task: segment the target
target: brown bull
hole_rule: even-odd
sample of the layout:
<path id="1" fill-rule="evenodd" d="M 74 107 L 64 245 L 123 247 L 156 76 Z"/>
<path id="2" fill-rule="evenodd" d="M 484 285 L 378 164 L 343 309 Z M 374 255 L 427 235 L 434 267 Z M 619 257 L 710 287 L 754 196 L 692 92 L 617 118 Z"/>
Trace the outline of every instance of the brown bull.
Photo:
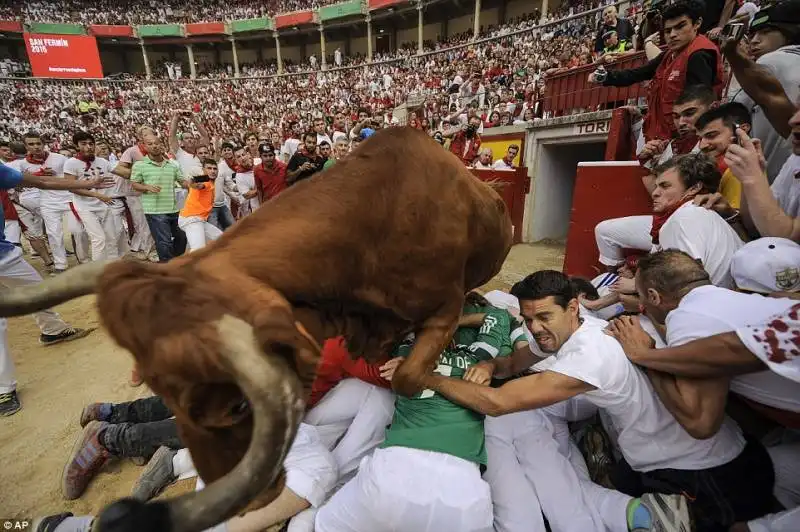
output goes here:
<path id="1" fill-rule="evenodd" d="M 380 131 L 352 155 L 319 175 L 292 187 L 243 220 L 205 248 L 160 265 L 125 261 L 81 266 L 39 285 L 0 295 L 0 316 L 30 313 L 84 294 L 95 293 L 102 323 L 118 344 L 132 353 L 145 381 L 174 412 L 181 436 L 202 479 L 209 484 L 205 490 L 168 501 L 145 504 L 127 500 L 112 504 L 96 522 L 103 531 L 153 530 L 200 531 L 245 510 L 273 501 L 283 486 L 282 462 L 300 421 L 320 354 L 319 344 L 326 338 L 344 334 L 351 352 L 371 360 L 387 352 L 410 331 L 417 331 L 415 349 L 393 377 L 396 392 L 409 395 L 417 392 L 421 377 L 430 370 L 457 327 L 465 292 L 484 284 L 498 272 L 511 246 L 512 226 L 504 202 L 491 188 L 474 177 L 459 160 L 423 134 L 409 127 Z"/>

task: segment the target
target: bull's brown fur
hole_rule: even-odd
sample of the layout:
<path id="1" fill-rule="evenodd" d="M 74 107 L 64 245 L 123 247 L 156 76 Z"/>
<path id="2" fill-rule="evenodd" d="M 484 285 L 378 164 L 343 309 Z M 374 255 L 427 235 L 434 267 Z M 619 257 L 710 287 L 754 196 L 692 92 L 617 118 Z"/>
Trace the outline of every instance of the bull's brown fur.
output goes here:
<path id="1" fill-rule="evenodd" d="M 353 154 L 321 174 L 295 185 L 242 221 L 205 248 L 176 259 L 165 266 L 117 262 L 105 269 L 98 290 L 98 305 L 104 325 L 119 344 L 133 353 L 145 380 L 173 411 L 202 479 L 212 481 L 231 470 L 246 450 L 252 425 L 249 413 L 236 410 L 243 398 L 217 356 L 218 337 L 210 324 L 227 312 L 252 324 L 266 355 L 287 357 L 296 367 L 302 383 L 309 389 L 320 353 L 297 329 L 294 322 L 300 322 L 317 341 L 342 333 L 354 354 L 372 359 L 384 354 L 408 332 L 426 327 L 442 328 L 442 338 L 454 330 L 465 292 L 484 283 L 498 272 L 511 244 L 511 223 L 501 198 L 467 171 L 458 159 L 415 129 L 400 128 L 379 132 Z M 261 502 L 266 502 L 278 492 L 271 490 Z"/>

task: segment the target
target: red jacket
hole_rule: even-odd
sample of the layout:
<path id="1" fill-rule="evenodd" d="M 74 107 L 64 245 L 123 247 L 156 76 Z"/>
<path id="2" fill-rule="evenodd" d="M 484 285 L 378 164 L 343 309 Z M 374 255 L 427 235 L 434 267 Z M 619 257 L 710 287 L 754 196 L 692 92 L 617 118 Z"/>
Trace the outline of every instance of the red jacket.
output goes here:
<path id="1" fill-rule="evenodd" d="M 715 82 L 713 88 L 717 98 L 721 97 L 724 86 L 724 75 L 721 55 L 716 45 L 705 36 L 699 35 L 685 48 L 676 54 L 671 51 L 666 51 L 648 87 L 647 101 L 650 110 L 647 114 L 643 128 L 643 132 L 646 139 L 671 139 L 674 128 L 674 124 L 672 116 L 673 103 L 682 92 L 685 86 L 687 68 L 689 57 L 695 52 L 702 50 L 710 50 L 715 54 L 716 60 Z"/>
<path id="2" fill-rule="evenodd" d="M 467 139 L 464 131 L 459 131 L 453 138 L 450 145 L 450 151 L 463 161 L 465 165 L 471 165 L 477 157 L 481 142 L 479 134 L 475 132 L 475 136 L 471 139 Z M 466 143 L 470 140 L 472 141 L 465 155 Z"/>
<path id="3" fill-rule="evenodd" d="M 312 385 L 312 389 L 307 406 L 310 409 L 322 399 L 326 393 L 332 389 L 342 380 L 349 378 L 357 378 L 365 382 L 386 388 L 391 388 L 391 383 L 380 376 L 380 367 L 383 363 L 369 364 L 363 359 L 354 360 L 346 348 L 344 338 L 338 337 L 326 340 L 322 349 L 322 356 L 317 369 L 317 375 Z"/>

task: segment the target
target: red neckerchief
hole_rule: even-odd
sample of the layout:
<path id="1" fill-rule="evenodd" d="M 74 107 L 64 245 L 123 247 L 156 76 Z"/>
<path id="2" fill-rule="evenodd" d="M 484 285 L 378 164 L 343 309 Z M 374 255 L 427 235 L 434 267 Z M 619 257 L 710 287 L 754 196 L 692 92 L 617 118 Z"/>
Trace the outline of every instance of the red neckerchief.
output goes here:
<path id="1" fill-rule="evenodd" d="M 659 245 L 659 234 L 662 227 L 673 214 L 684 204 L 693 200 L 694 195 L 684 198 L 662 213 L 653 214 L 652 223 L 650 234 L 653 245 Z"/>
<path id="2" fill-rule="evenodd" d="M 728 170 L 728 166 L 726 163 L 724 159 L 724 154 L 720 154 L 716 159 L 716 162 L 717 166 L 721 173 L 723 173 Z"/>
<path id="3" fill-rule="evenodd" d="M 26 159 L 28 163 L 34 164 L 43 165 L 49 156 L 49 152 L 44 152 L 43 156 L 38 157 L 32 154 L 26 155 Z"/>
<path id="4" fill-rule="evenodd" d="M 143 156 L 147 156 L 148 154 L 145 144 L 141 143 L 138 143 L 137 146 Z"/>
<path id="5" fill-rule="evenodd" d="M 77 159 L 82 161 L 85 165 L 85 170 L 89 170 L 91 167 L 92 162 L 94 162 L 96 156 L 92 155 L 87 156 L 80 153 L 79 152 L 76 156 Z"/>

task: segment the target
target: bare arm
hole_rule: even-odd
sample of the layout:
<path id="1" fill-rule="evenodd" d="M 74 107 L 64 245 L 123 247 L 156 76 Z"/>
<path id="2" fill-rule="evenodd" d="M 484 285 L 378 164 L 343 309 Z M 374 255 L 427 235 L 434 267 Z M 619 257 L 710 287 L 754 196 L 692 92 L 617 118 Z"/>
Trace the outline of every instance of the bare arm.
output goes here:
<path id="1" fill-rule="evenodd" d="M 117 175 L 126 179 L 130 179 L 131 171 L 131 164 L 123 162 L 118 162 L 114 169 L 112 171 L 113 174 Z"/>
<path id="2" fill-rule="evenodd" d="M 743 54 L 736 43 L 724 43 L 723 51 L 730 64 L 733 73 L 743 89 L 764 112 L 773 128 L 783 137 L 787 138 L 792 130 L 787 123 L 796 111 L 796 107 L 789 99 L 778 79 L 767 69 Z"/>
<path id="3" fill-rule="evenodd" d="M 559 373 L 548 371 L 510 381 L 497 389 L 457 379 L 435 375 L 428 375 L 425 387 L 431 389 L 453 401 L 477 412 L 493 416 L 548 406 L 594 389 L 591 385 Z"/>
<path id="4" fill-rule="evenodd" d="M 113 181 L 100 178 L 89 180 L 74 181 L 65 179 L 34 175 L 27 173 L 23 173 L 23 178 L 20 184 L 24 187 L 30 187 L 49 190 L 68 190 L 72 191 L 99 188 L 107 188 L 113 185 Z"/>
<path id="5" fill-rule="evenodd" d="M 708 439 L 717 433 L 724 419 L 724 412 L 729 386 L 729 379 L 725 377 L 720 377 L 709 379 L 698 379 L 678 377 L 666 373 L 650 370 L 647 373 L 656 392 L 663 403 L 675 418 L 692 437 L 699 439 Z"/>
<path id="6" fill-rule="evenodd" d="M 197 114 L 192 114 L 192 120 L 199 132 L 201 137 L 199 140 L 199 145 L 211 146 L 210 141 L 210 136 L 208 131 L 205 127 L 201 122 Z"/>
<path id="7" fill-rule="evenodd" d="M 169 128 L 168 137 L 168 143 L 170 151 L 174 154 L 176 154 L 180 146 L 178 141 L 177 134 L 178 124 L 180 120 L 181 116 L 181 111 L 175 111 L 172 117 Z"/>

